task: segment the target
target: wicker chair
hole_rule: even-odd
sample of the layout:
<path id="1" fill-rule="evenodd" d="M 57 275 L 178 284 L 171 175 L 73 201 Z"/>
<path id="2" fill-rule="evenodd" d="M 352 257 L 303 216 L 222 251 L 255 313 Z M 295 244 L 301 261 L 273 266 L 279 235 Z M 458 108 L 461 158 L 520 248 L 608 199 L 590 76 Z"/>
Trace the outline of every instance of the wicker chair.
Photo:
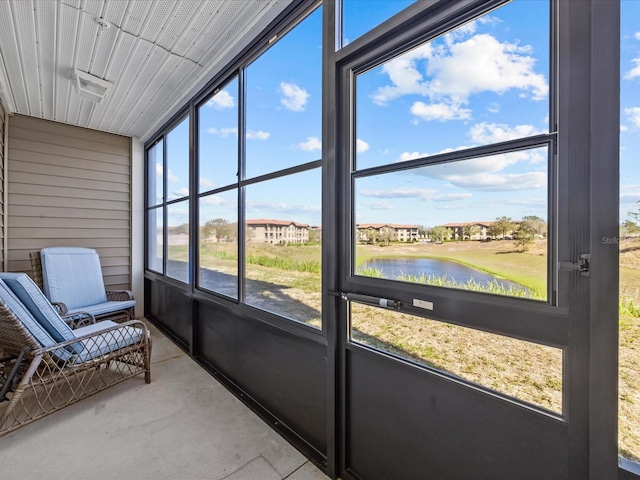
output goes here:
<path id="1" fill-rule="evenodd" d="M 0 348 L 5 350 L 0 362 L 0 436 L 32 422 L 80 400 L 144 372 L 146 383 L 150 383 L 150 361 L 151 345 L 148 330 L 143 322 L 135 320 L 120 324 L 110 321 L 99 322 L 74 330 L 69 329 L 33 282 L 24 274 L 2 274 L 0 281 Z"/>
<path id="2" fill-rule="evenodd" d="M 32 272 L 32 277 L 40 289 L 45 293 L 60 315 L 64 317 L 71 316 L 79 312 L 92 314 L 98 321 L 108 319 L 119 323 L 134 319 L 135 315 L 134 311 L 135 303 L 132 292 L 128 290 L 105 291 L 100 268 L 99 258 L 95 250 L 75 247 L 56 247 L 30 253 Z M 71 277 L 74 273 L 68 272 L 51 272 L 47 275 L 57 274 L 56 289 L 48 288 L 48 279 L 42 264 L 42 252 L 48 252 L 65 256 L 78 264 L 74 268 L 85 273 L 87 266 L 94 271 L 95 281 L 91 282 L 98 285 L 101 292 L 96 293 L 104 298 L 96 305 L 79 302 L 73 297 L 77 296 L 72 287 L 74 283 Z M 66 274 L 68 279 L 63 279 Z"/>

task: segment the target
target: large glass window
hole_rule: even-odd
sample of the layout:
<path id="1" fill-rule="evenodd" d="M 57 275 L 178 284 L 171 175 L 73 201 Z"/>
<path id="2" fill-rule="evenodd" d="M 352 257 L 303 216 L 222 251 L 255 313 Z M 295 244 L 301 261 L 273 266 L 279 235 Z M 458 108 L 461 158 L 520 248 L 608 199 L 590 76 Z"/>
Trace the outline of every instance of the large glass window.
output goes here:
<path id="1" fill-rule="evenodd" d="M 245 68 L 242 75 L 235 76 L 198 106 L 198 210 L 199 288 L 224 296 L 283 317 L 317 327 L 321 326 L 321 163 L 322 10 L 318 7 Z"/>
<path id="2" fill-rule="evenodd" d="M 319 159 L 321 155 L 322 32 L 322 8 L 318 8 L 256 60 L 246 70 L 247 83 L 246 122 L 246 179 Z"/>
<path id="3" fill-rule="evenodd" d="M 320 243 L 321 201 L 321 172 L 319 168 L 246 186 L 246 261 L 245 265 L 246 279 L 246 302 L 274 313 L 319 327 L 321 319 L 321 251 Z"/>
<path id="4" fill-rule="evenodd" d="M 238 190 L 233 189 L 200 197 L 199 208 L 199 243 L 200 253 L 199 286 L 206 289 L 237 299 L 238 295 Z"/>
<path id="5" fill-rule="evenodd" d="M 352 302 L 350 306 L 351 334 L 353 341 L 450 374 L 529 403 L 558 413 L 562 412 L 562 386 L 563 350 L 555 348 L 436 321 L 390 310 Z"/>
<path id="6" fill-rule="evenodd" d="M 190 136 L 189 117 L 185 117 L 147 151 L 147 203 L 148 207 L 147 218 L 147 245 L 148 249 L 147 264 L 149 269 L 184 282 L 189 282 L 190 261 L 189 232 L 189 206 L 190 162 L 189 154 Z"/>
<path id="7" fill-rule="evenodd" d="M 148 205 L 151 206 L 160 205 L 164 200 L 164 144 L 163 140 L 161 140 L 148 150 L 148 177 L 147 181 L 148 189 Z"/>
<path id="8" fill-rule="evenodd" d="M 549 290 L 549 214 L 551 210 L 549 180 L 553 167 L 552 148 L 555 138 L 549 127 L 549 51 L 550 39 L 548 2 L 516 1 L 355 76 L 355 137 L 352 143 L 354 220 L 353 224 L 354 274 L 547 301 Z M 530 18 L 525 27 L 512 28 L 519 18 Z"/>
<path id="9" fill-rule="evenodd" d="M 223 88 L 216 91 L 214 95 L 198 109 L 198 130 L 199 174 L 198 183 L 200 192 L 209 191 L 238 182 L 239 161 L 238 148 L 238 81 L 237 76 Z"/>
<path id="10" fill-rule="evenodd" d="M 640 52 L 640 2 L 625 0 L 621 2 L 621 117 L 620 154 L 620 283 L 619 318 L 619 454 L 625 458 L 640 462 L 640 166 Z"/>

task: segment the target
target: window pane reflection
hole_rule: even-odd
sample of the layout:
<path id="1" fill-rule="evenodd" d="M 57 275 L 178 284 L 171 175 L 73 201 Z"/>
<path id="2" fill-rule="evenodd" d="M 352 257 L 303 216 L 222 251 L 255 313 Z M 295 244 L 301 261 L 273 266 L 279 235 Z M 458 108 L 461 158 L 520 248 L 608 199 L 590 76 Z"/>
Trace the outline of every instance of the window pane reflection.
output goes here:
<path id="1" fill-rule="evenodd" d="M 162 204 L 164 197 L 164 189 L 163 184 L 164 180 L 163 173 L 164 163 L 163 158 L 163 141 L 159 141 L 158 143 L 148 150 L 148 205 L 151 206 Z"/>
<path id="2" fill-rule="evenodd" d="M 199 285 L 203 288 L 234 298 L 238 299 L 238 202 L 237 189 L 200 198 L 199 216 L 200 215 L 199 237 L 200 258 Z"/>
<path id="3" fill-rule="evenodd" d="M 319 159 L 321 155 L 322 35 L 322 8 L 319 7 L 247 68 L 246 147 L 246 177 L 250 178 Z"/>
<path id="4" fill-rule="evenodd" d="M 321 169 L 308 171 L 246 186 L 246 299 L 246 303 L 317 327 L 321 327 Z"/>
<path id="5" fill-rule="evenodd" d="M 238 81 L 235 79 L 212 97 L 198 109 L 199 131 L 199 191 L 203 192 L 229 185 L 237 182 L 238 164 Z"/>
<path id="6" fill-rule="evenodd" d="M 166 275 L 186 283 L 189 283 L 189 202 L 186 200 L 173 204 L 167 205 L 167 270 Z"/>
<path id="7" fill-rule="evenodd" d="M 360 75 L 356 78 L 356 140 L 355 147 L 356 167 L 360 169 L 483 145 L 548 133 L 549 129 L 549 1 L 515 1 Z M 528 18 L 525 26 L 521 18 Z"/>
<path id="8" fill-rule="evenodd" d="M 404 313 L 359 304 L 351 302 L 351 336 L 353 341 L 457 376 L 472 382 L 555 412 L 562 412 L 562 376 L 563 354 L 562 350 L 503 336 L 414 316 Z"/>
<path id="9" fill-rule="evenodd" d="M 159 273 L 163 273 L 164 245 L 163 234 L 163 207 L 153 209 L 148 212 L 148 268 Z"/>
<path id="10" fill-rule="evenodd" d="M 166 135 L 167 149 L 167 170 L 166 174 L 167 182 L 167 201 L 169 201 L 190 195 L 189 194 L 189 116 Z"/>
<path id="11" fill-rule="evenodd" d="M 423 167 L 355 179 L 355 274 L 425 284 L 547 301 L 547 172 L 548 168 L 547 147 Z"/>

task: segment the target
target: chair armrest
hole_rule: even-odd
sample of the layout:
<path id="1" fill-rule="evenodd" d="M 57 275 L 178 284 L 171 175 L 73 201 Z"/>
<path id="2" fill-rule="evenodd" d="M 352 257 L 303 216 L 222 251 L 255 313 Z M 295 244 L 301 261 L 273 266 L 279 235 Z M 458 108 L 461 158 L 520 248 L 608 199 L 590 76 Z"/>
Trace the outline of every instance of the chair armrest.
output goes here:
<path id="1" fill-rule="evenodd" d="M 132 291 L 127 290 L 115 290 L 111 291 L 106 291 L 107 299 L 109 301 L 126 301 L 134 299 Z"/>
<path id="2" fill-rule="evenodd" d="M 62 317 L 63 317 L 68 314 L 68 309 L 64 303 L 62 302 L 51 302 L 52 305 L 58 314 Z"/>
<path id="3" fill-rule="evenodd" d="M 62 320 L 69 325 L 72 330 L 77 328 L 96 323 L 96 319 L 91 313 L 85 312 L 75 312 L 77 313 L 61 316 Z"/>

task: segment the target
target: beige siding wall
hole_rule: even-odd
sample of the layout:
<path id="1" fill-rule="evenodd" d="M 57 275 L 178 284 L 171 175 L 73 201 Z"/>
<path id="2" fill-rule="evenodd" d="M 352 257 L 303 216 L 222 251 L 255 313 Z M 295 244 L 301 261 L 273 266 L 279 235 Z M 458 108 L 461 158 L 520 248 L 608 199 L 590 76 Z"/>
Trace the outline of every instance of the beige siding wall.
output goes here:
<path id="1" fill-rule="evenodd" d="M 5 231 L 6 219 L 5 196 L 5 162 L 6 140 L 5 134 L 7 130 L 7 127 L 5 117 L 5 111 L 0 100 L 0 236 L 0 271 L 6 271 L 5 256 Z"/>
<path id="2" fill-rule="evenodd" d="M 49 246 L 77 246 L 95 248 L 100 255 L 105 282 L 108 289 L 131 288 L 131 143 L 130 138 L 29 117 L 16 115 L 12 117 L 9 132 L 8 171 L 8 271 L 30 271 L 29 252 Z"/>

